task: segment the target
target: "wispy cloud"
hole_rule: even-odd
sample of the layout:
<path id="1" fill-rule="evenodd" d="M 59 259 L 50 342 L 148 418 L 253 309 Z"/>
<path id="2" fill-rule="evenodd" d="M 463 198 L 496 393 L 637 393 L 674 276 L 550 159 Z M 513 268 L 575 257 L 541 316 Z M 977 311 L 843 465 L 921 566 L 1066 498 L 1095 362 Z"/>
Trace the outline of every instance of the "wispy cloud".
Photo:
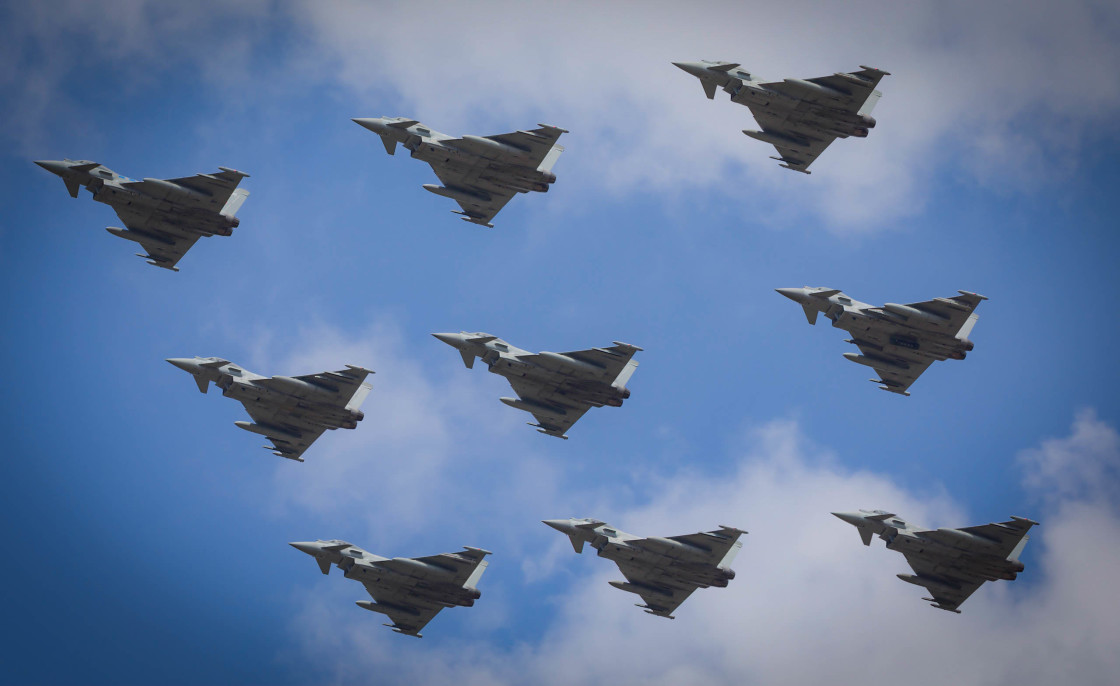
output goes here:
<path id="1" fill-rule="evenodd" d="M 366 416 L 356 429 L 327 432 L 306 454 L 309 469 L 280 462 L 275 471 L 275 513 L 295 506 L 319 522 L 346 522 L 347 532 L 322 531 L 321 537 L 352 536 L 354 542 L 393 546 L 442 527 L 445 539 L 464 545 L 518 549 L 517 534 L 533 527 L 559 498 L 560 466 L 546 459 L 539 448 L 544 438 L 525 427 L 522 414 L 498 404 L 491 379 L 483 372 L 467 373 L 455 352 L 432 338 L 418 343 L 446 353 L 438 367 L 424 366 L 414 344 L 406 343 L 397 324 L 381 319 L 352 335 L 326 324 L 309 325 L 294 334 L 273 339 L 253 358 L 254 367 L 268 373 L 302 374 L 341 368 L 345 363 L 361 365 L 376 371 L 366 380 L 374 386 L 362 408 Z M 523 513 L 540 511 L 540 516 L 524 521 Z"/>
<path id="2" fill-rule="evenodd" d="M 1024 471 L 1024 484 L 1050 504 L 1074 502 L 1109 503 L 1120 506 L 1120 437 L 1115 428 L 1100 420 L 1093 409 L 1087 408 L 1078 412 L 1070 437 L 1047 439 L 1037 448 L 1022 452 L 1018 459 Z"/>
<path id="3" fill-rule="evenodd" d="M 110 0 L 94 3 L 77 0 L 53 0 L 49 2 L 13 3 L 3 9 L 4 22 L 0 23 L 0 88 L 0 113 L 6 123 L 4 135 L 21 154 L 42 155 L 59 129 L 84 129 L 91 103 L 76 100 L 72 80 L 107 70 L 123 78 L 112 85 L 135 93 L 162 82 L 170 68 L 190 64 L 198 82 L 225 89 L 249 81 L 250 57 L 255 40 L 264 41 L 265 20 L 277 6 L 270 0 L 249 0 L 232 4 L 211 0 L 183 3 L 164 3 L 147 0 Z M 149 116 L 161 116 L 162 108 L 154 101 Z M 97 136 L 91 129 L 86 136 Z"/>

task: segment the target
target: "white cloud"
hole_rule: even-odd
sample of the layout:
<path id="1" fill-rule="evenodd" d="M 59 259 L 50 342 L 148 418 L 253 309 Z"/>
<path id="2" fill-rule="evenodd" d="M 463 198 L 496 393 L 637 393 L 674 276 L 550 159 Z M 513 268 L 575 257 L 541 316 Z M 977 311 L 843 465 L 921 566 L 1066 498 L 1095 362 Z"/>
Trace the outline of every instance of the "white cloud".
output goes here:
<path id="1" fill-rule="evenodd" d="M 806 0 L 785 3 L 573 2 L 376 2 L 330 0 L 172 5 L 141 0 L 96 4 L 74 1 L 22 4 L 12 9 L 0 51 L 9 135 L 29 152 L 43 148 L 55 123 L 81 126 L 72 113 L 83 108 L 63 86 L 79 69 L 97 65 L 127 77 L 135 90 L 161 81 L 170 65 L 196 64 L 200 81 L 218 86 L 220 99 L 262 101 L 293 88 L 340 85 L 356 97 L 353 115 L 409 114 L 449 133 L 501 131 L 545 121 L 571 129 L 556 192 L 534 206 L 586 212 L 588 193 L 601 200 L 642 191 L 688 198 L 711 189 L 732 199 L 746 223 L 778 224 L 773 207 L 781 208 L 782 225 L 809 223 L 842 233 L 880 230 L 922 210 L 941 171 L 1003 191 L 1035 189 L 1075 170 L 1090 141 L 1115 136 L 1120 87 L 1111 67 L 1120 62 L 1120 8 L 1114 3 L 1085 0 L 1058 4 L 1009 2 L 886 3 L 864 0 L 839 7 Z M 894 73 L 880 84 L 884 95 L 875 114 L 881 123 L 867 140 L 838 141 L 807 178 L 779 168 L 769 158 L 771 148 L 738 133 L 753 126 L 749 113 L 720 93 L 715 103 L 705 99 L 694 78 L 671 67 L 671 60 L 733 59 L 775 79 L 851 70 L 868 62 Z M 276 48 L 276 28 L 292 29 L 293 39 Z"/>
<path id="2" fill-rule="evenodd" d="M 1108 126 L 1120 106 L 1120 88 L 1109 67 L 1120 62 L 1120 10 L 1112 3 L 905 3 L 857 2 L 838 7 L 815 2 L 690 4 L 673 2 L 611 3 L 366 3 L 349 0 L 297 2 L 297 11 L 329 56 L 322 78 L 335 78 L 363 96 L 368 115 L 410 114 L 452 134 L 531 124 L 541 118 L 571 129 L 567 153 L 557 169 L 566 187 L 619 193 L 645 189 L 689 194 L 713 187 L 738 198 L 746 222 L 769 221 L 769 211 L 750 202 L 757 195 L 790 212 L 804 207 L 828 228 L 849 233 L 877 229 L 922 210 L 935 174 L 950 165 L 993 187 L 1032 187 L 1053 176 L 1054 167 L 1074 168 L 1082 133 Z M 694 79 L 670 66 L 671 60 L 736 59 L 773 78 L 831 73 L 871 63 L 895 74 L 882 82 L 877 128 L 867 140 L 838 141 L 808 179 L 779 168 L 768 159 L 771 149 L 738 133 L 752 126 L 748 111 L 719 94 L 715 103 L 706 100 Z M 384 112 L 376 106 L 388 90 L 401 94 L 410 112 Z"/>
<path id="3" fill-rule="evenodd" d="M 1120 480 L 1120 437 L 1115 428 L 1099 420 L 1093 409 L 1084 409 L 1077 414 L 1071 435 L 1066 438 L 1045 440 L 1037 449 L 1024 451 L 1018 458 L 1024 470 L 1024 484 L 1051 502 L 1088 501 L 1096 503 L 1116 502 L 1116 488 Z"/>
<path id="4" fill-rule="evenodd" d="M 542 632 L 504 646 L 492 640 L 496 624 L 475 625 L 490 597 L 501 597 L 503 621 L 517 616 L 508 601 L 513 590 L 489 585 L 475 609 L 454 611 L 471 639 L 442 638 L 434 623 L 425 644 L 407 643 L 377 630 L 334 591 L 330 598 L 303 596 L 293 627 L 327 623 L 333 630 L 303 637 L 303 649 L 343 682 L 375 671 L 381 678 L 413 683 L 658 684 L 705 683 L 864 683 L 869 684 L 1112 683 L 1120 662 L 1113 645 L 1120 632 L 1120 605 L 1112 588 L 1114 571 L 1120 568 L 1120 519 L 1107 501 L 1116 490 L 1115 472 L 1106 473 L 1104 488 L 1074 501 L 1072 491 L 1039 476 L 1049 472 L 1054 454 L 1072 479 L 1100 476 L 1099 463 L 1120 461 L 1115 430 L 1082 413 L 1070 437 L 1024 454 L 1025 479 L 1049 499 L 1041 512 L 1016 512 L 1042 521 L 1029 547 L 1028 568 L 1017 582 L 988 583 L 968 601 L 961 616 L 934 610 L 921 601 L 922 590 L 897 581 L 892 574 L 908 571 L 903 558 L 876 541 L 866 549 L 852 528 L 828 515 L 831 510 L 883 507 L 930 526 L 960 526 L 1001 519 L 1012 512 L 966 512 L 943 492 L 912 493 L 879 474 L 842 468 L 826 448 L 808 443 L 794 421 L 774 421 L 748 433 L 725 474 L 637 475 L 648 484 L 647 501 L 638 506 L 571 513 L 603 517 L 637 534 L 673 534 L 730 524 L 750 530 L 735 566 L 739 574 L 727 589 L 700 590 L 668 621 L 650 617 L 631 605 L 634 598 L 605 584 L 619 574 L 612 564 L 588 554 L 576 557 L 558 533 L 548 545 L 529 543 L 529 553 L 544 556 L 527 568 L 518 595 L 548 594 L 554 609 Z M 506 511 L 507 517 L 536 521 L 525 502 Z M 611 484 L 589 484 L 584 487 L 608 504 Z M 453 497 L 441 505 L 443 516 L 452 517 L 459 504 Z M 494 564 L 512 564 L 511 557 L 501 550 Z"/>
<path id="5" fill-rule="evenodd" d="M 375 325 L 354 339 L 324 325 L 303 330 L 295 347 L 300 351 L 266 368 L 298 370 L 291 373 L 304 373 L 341 368 L 345 364 L 361 365 L 376 372 L 366 379 L 374 387 L 361 408 L 366 417 L 355 430 L 338 430 L 326 433 L 304 457 L 315 462 L 315 469 L 292 470 L 285 463 L 275 472 L 280 500 L 290 501 L 321 513 L 347 511 L 357 504 L 376 503 L 361 520 L 369 526 L 385 518 L 374 513 L 394 512 L 394 520 L 413 522 L 427 506 L 426 497 L 442 498 L 441 489 L 449 485 L 436 478 L 451 450 L 445 417 L 450 408 L 434 391 L 415 362 L 401 355 L 404 347 L 398 332 L 392 325 Z M 415 497 L 421 483 L 435 488 L 424 487 L 425 498 Z"/>
<path id="6" fill-rule="evenodd" d="M 354 430 L 327 431 L 306 454 L 304 466 L 276 460 L 273 512 L 279 514 L 295 507 L 311 516 L 316 526 L 345 524 L 346 531 L 321 531 L 320 538 L 349 537 L 354 542 L 396 554 L 392 547 L 438 528 L 458 544 L 518 551 L 519 537 L 558 507 L 561 464 L 546 458 L 540 449 L 541 437 L 524 426 L 524 416 L 497 403 L 493 384 L 499 380 L 486 373 L 483 365 L 468 373 L 454 351 L 434 339 L 416 341 L 439 352 L 435 366 L 425 366 L 414 345 L 406 343 L 397 323 L 380 319 L 352 336 L 323 323 L 311 323 L 291 336 L 267 337 L 248 362 L 259 373 L 303 374 L 342 368 L 344 364 L 362 365 L 376 372 L 366 379 L 374 387 L 361 408 L 366 417 Z M 541 515 L 524 522 L 523 513 L 540 510 Z"/>

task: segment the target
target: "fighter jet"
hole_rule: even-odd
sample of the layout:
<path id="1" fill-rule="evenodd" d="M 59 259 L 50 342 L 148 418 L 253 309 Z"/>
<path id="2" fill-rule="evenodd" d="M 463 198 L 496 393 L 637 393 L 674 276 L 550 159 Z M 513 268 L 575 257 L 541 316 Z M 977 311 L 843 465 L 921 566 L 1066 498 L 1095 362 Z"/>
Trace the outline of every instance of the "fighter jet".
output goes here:
<path id="1" fill-rule="evenodd" d="M 177 272 L 176 264 L 199 238 L 216 235 L 229 236 L 239 223 L 236 213 L 250 193 L 238 187 L 240 180 L 249 175 L 223 166 L 217 173 L 165 180 L 150 178 L 136 180 L 125 177 L 95 162 L 67 160 L 61 161 L 36 160 L 36 164 L 61 177 L 72 197 L 77 198 L 81 186 L 86 186 L 95 200 L 111 206 L 127 228 L 111 227 L 105 229 L 112 235 L 139 243 L 147 253 L 136 255 L 145 258 L 148 264 Z"/>
<path id="2" fill-rule="evenodd" d="M 267 437 L 273 444 L 263 448 L 274 451 L 275 455 L 302 462 L 302 455 L 325 430 L 341 428 L 354 429 L 365 416 L 359 409 L 372 387 L 363 380 L 373 371 L 350 365 L 342 370 L 294 377 L 282 376 L 264 377 L 245 370 L 233 363 L 217 357 L 169 358 L 168 362 L 192 375 L 201 392 L 206 393 L 211 381 L 221 388 L 224 396 L 236 399 L 244 405 L 253 422 L 236 421 L 236 427 Z"/>
<path id="3" fill-rule="evenodd" d="M 874 88 L 888 72 L 864 66 L 858 71 L 802 80 L 790 78 L 775 82 L 769 82 L 740 68 L 738 63 L 703 61 L 674 63 L 679 68 L 699 79 L 707 97 L 714 100 L 717 86 L 729 93 L 732 101 L 748 107 L 762 130 L 742 130 L 747 136 L 774 145 L 780 155 L 774 158 L 785 168 L 809 174 L 808 167 L 837 138 L 866 137 L 877 121 L 869 115 L 882 94 Z"/>
<path id="4" fill-rule="evenodd" d="M 908 387 L 934 362 L 950 358 L 963 360 L 975 345 L 967 338 L 978 319 L 973 310 L 987 297 L 965 291 L 957 291 L 960 295 L 905 305 L 890 303 L 878 308 L 852 299 L 839 290 L 808 286 L 801 288 L 778 288 L 777 292 L 802 305 L 809 323 L 815 325 L 818 312 L 823 312 L 832 322 L 833 326 L 848 331 L 853 337 L 845 341 L 857 346 L 863 354 L 845 353 L 844 358 L 874 368 L 881 378 L 870 380 L 883 390 L 909 397 Z"/>
<path id="5" fill-rule="evenodd" d="M 739 536 L 748 532 L 722 525 L 718 530 L 664 538 L 658 537 L 642 538 L 620 531 L 601 521 L 592 519 L 542 520 L 547 525 L 567 535 L 576 553 L 582 553 L 585 542 L 597 549 L 597 554 L 616 563 L 627 581 L 609 581 L 611 586 L 640 596 L 646 603 L 637 605 L 650 614 L 673 619 L 672 613 L 696 588 L 726 587 L 735 574 L 729 567 L 742 546 Z"/>
<path id="6" fill-rule="evenodd" d="M 579 420 L 588 409 L 607 405 L 619 408 L 631 393 L 625 386 L 639 364 L 631 358 L 642 348 L 615 341 L 612 348 L 598 348 L 564 353 L 542 352 L 534 354 L 510 345 L 505 341 L 487 333 L 432 333 L 434 337 L 458 349 L 467 368 L 473 368 L 475 357 L 481 358 L 489 367 L 489 371 L 506 377 L 519 398 L 501 397 L 500 401 L 516 409 L 531 412 L 538 423 L 528 423 L 541 433 L 567 439 L 566 431 Z"/>
<path id="7" fill-rule="evenodd" d="M 1013 580 L 1025 568 L 1019 558 L 1029 538 L 1027 531 L 1038 522 L 1013 515 L 1010 521 L 957 529 L 923 530 L 900 519 L 894 514 L 881 510 L 867 511 L 861 510 L 857 512 L 833 512 L 834 516 L 858 528 L 863 544 L 870 546 L 873 534 L 886 541 L 886 548 L 901 552 L 916 574 L 897 574 L 901 580 L 926 588 L 933 597 L 923 598 L 936 608 L 960 614 L 959 606 L 986 581 Z"/>
<path id="8" fill-rule="evenodd" d="M 397 117 L 352 119 L 358 124 L 380 136 L 388 154 L 393 155 L 398 142 L 411 151 L 411 156 L 429 164 L 443 185 L 423 184 L 423 189 L 456 201 L 463 210 L 453 212 L 469 222 L 492 228 L 491 220 L 516 193 L 547 192 L 556 179 L 551 169 L 565 148 L 555 143 L 566 130 L 548 125 L 529 131 L 520 131 L 483 137 L 468 135 L 457 138 L 430 129 L 416 120 Z"/>
<path id="9" fill-rule="evenodd" d="M 374 601 L 355 601 L 360 608 L 387 615 L 393 624 L 385 624 L 395 632 L 421 638 L 420 631 L 445 607 L 471 607 L 482 594 L 476 587 L 488 564 L 483 558 L 491 552 L 479 548 L 465 547 L 464 551 L 417 558 L 384 558 L 340 540 L 289 543 L 298 550 L 314 557 L 324 575 L 328 574 L 332 564 L 337 565 L 346 578 L 360 581 Z"/>

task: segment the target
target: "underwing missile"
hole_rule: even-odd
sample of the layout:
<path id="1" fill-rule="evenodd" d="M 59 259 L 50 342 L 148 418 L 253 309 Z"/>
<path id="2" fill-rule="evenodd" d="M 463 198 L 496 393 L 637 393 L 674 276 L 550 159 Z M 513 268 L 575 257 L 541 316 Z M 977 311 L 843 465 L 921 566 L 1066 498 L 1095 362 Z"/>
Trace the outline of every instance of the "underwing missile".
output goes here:
<path id="1" fill-rule="evenodd" d="M 873 358 L 853 353 L 844 353 L 843 357 L 850 361 L 870 367 L 880 369 L 889 369 L 906 370 L 910 367 L 904 364 L 880 358 Z"/>
<path id="2" fill-rule="evenodd" d="M 567 411 L 562 408 L 524 400 L 519 398 L 505 397 L 498 398 L 502 403 L 519 410 L 530 412 L 541 412 L 561 416 L 566 415 Z"/>
<path id="3" fill-rule="evenodd" d="M 478 194 L 431 184 L 423 184 L 422 188 L 432 193 L 458 201 L 469 203 L 484 202 L 489 201 L 489 196 L 478 192 Z"/>
<path id="4" fill-rule="evenodd" d="M 753 130 L 743 130 L 742 132 L 746 135 L 757 140 L 775 145 L 784 147 L 792 145 L 801 145 L 802 141 L 795 139 L 795 138 L 769 132 Z"/>
<path id="5" fill-rule="evenodd" d="M 258 424 L 245 421 L 236 421 L 234 423 L 238 428 L 267 437 L 274 436 L 280 436 L 295 439 L 300 438 L 300 434 L 289 431 L 281 428 L 265 427 Z"/>

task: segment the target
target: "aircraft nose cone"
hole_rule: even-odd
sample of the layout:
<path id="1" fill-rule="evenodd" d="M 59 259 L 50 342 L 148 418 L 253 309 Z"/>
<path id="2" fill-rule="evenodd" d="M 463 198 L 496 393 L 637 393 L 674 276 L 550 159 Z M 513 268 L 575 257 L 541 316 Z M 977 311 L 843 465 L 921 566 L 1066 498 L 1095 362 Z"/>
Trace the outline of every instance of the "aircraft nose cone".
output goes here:
<path id="1" fill-rule="evenodd" d="M 673 62 L 672 64 L 682 70 L 694 76 L 699 77 L 708 70 L 701 65 L 696 63 L 686 62 Z"/>
<path id="2" fill-rule="evenodd" d="M 461 334 L 447 333 L 433 333 L 432 336 L 445 343 L 454 347 L 461 347 L 463 340 Z"/>
<path id="3" fill-rule="evenodd" d="M 843 521 L 858 527 L 863 521 L 863 517 L 857 513 L 837 512 L 830 513 Z"/>
<path id="4" fill-rule="evenodd" d="M 291 542 L 289 545 L 304 553 L 311 555 L 315 555 L 319 550 L 319 546 L 312 542 Z"/>
<path id="5" fill-rule="evenodd" d="M 35 164 L 52 173 L 61 176 L 67 167 L 63 162 L 50 160 L 36 160 Z"/>
<path id="6" fill-rule="evenodd" d="M 804 292 L 802 288 L 777 288 L 776 292 L 792 300 L 799 302 L 804 298 Z"/>
<path id="7" fill-rule="evenodd" d="M 369 130 L 376 132 L 383 128 L 383 125 L 380 119 L 376 118 L 353 118 L 352 121 Z"/>
<path id="8" fill-rule="evenodd" d="M 197 369 L 197 363 L 192 358 L 168 358 L 166 361 L 178 368 L 192 373 Z"/>
<path id="9" fill-rule="evenodd" d="M 556 519 L 554 520 L 542 520 L 542 522 L 556 530 L 567 533 L 571 526 L 569 520 Z"/>

